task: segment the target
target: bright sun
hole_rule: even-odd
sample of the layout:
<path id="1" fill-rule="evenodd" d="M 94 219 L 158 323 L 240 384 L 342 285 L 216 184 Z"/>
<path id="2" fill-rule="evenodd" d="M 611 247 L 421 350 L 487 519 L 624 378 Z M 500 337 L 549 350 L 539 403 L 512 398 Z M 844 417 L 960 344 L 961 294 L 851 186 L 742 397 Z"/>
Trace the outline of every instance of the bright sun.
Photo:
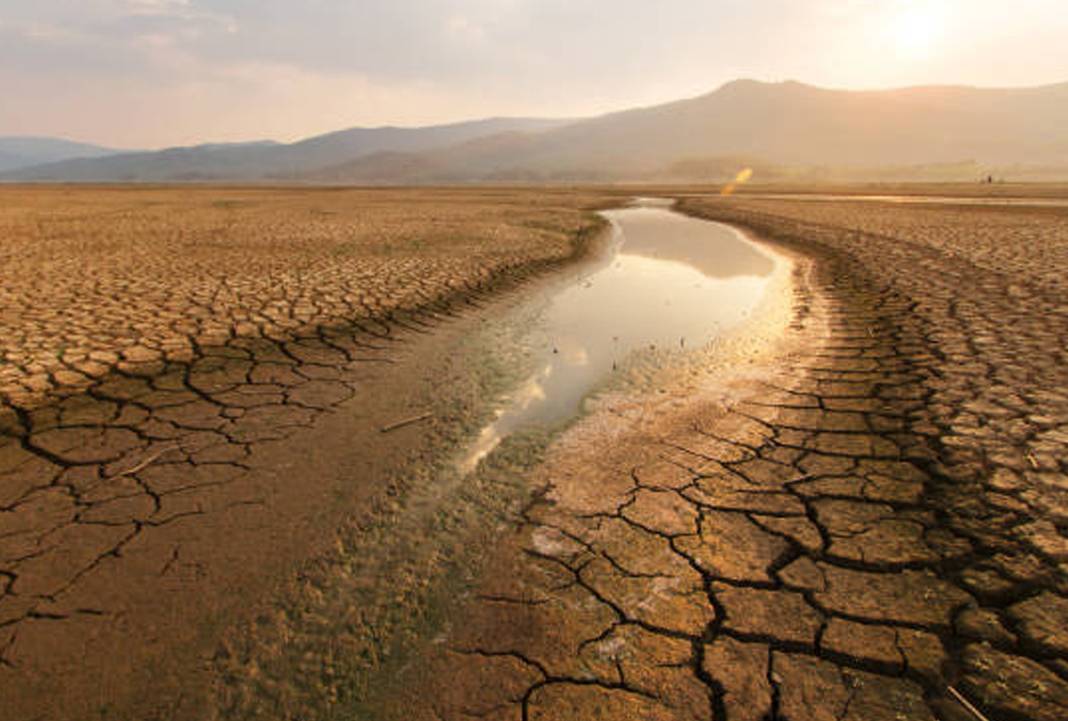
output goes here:
<path id="1" fill-rule="evenodd" d="M 928 56 L 937 44 L 944 29 L 945 19 L 943 9 L 934 3 L 918 3 L 911 3 L 900 11 L 892 20 L 888 29 L 893 46 L 901 58 L 921 59 Z"/>

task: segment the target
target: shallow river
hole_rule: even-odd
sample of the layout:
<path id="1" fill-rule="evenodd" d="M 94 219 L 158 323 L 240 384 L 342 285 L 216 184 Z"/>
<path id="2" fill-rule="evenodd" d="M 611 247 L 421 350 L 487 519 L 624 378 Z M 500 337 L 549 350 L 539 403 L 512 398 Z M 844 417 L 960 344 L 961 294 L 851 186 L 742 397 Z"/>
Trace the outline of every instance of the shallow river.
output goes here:
<path id="1" fill-rule="evenodd" d="M 533 373 L 496 409 L 496 419 L 484 428 L 461 462 L 462 471 L 470 471 L 508 435 L 535 425 L 551 427 L 579 413 L 582 398 L 601 385 L 635 353 L 648 349 L 695 349 L 745 320 L 761 299 L 777 262 L 774 256 L 727 225 L 691 218 L 671 210 L 664 201 L 638 200 L 633 207 L 602 213 L 610 224 L 611 238 L 602 255 L 575 281 L 533 302 L 539 304 L 521 342 L 533 355 Z"/>

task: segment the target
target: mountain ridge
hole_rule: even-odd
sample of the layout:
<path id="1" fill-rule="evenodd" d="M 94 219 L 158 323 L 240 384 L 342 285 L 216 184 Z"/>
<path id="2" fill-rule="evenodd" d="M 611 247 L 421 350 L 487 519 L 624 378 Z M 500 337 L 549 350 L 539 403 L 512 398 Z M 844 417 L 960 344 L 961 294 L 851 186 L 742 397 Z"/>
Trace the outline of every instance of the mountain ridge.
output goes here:
<path id="1" fill-rule="evenodd" d="M 157 182 L 173 180 L 261 180 L 285 177 L 336 162 L 339 156 L 353 158 L 381 151 L 414 152 L 517 128 L 529 130 L 552 127 L 569 120 L 495 117 L 432 126 L 412 127 L 382 126 L 373 128 L 355 127 L 310 137 L 290 143 L 260 141 L 179 146 L 152 151 L 131 151 L 99 158 L 75 158 L 23 168 L 0 174 L 3 180 L 89 182 Z"/>
<path id="2" fill-rule="evenodd" d="M 112 148 L 60 138 L 41 136 L 1 136 L 0 141 L 0 171 L 6 171 L 24 167 L 78 157 L 100 157 L 121 152 Z"/>
<path id="3" fill-rule="evenodd" d="M 109 181 L 226 180 L 335 183 L 532 182 L 668 179 L 697 172 L 697 167 L 730 167 L 721 160 L 745 158 L 765 168 L 864 173 L 880 168 L 919 169 L 930 167 L 967 176 L 991 167 L 1063 167 L 1068 178 L 1068 82 L 1021 88 L 984 88 L 961 85 L 920 85 L 903 88 L 851 90 L 818 87 L 793 80 L 770 82 L 742 78 L 693 97 L 580 119 L 494 118 L 424 127 L 352 128 L 277 146 L 178 149 L 63 162 L 1 174 L 0 179 Z"/>
<path id="4" fill-rule="evenodd" d="M 673 179 L 670 169 L 699 160 L 747 157 L 752 163 L 813 171 L 829 168 L 870 175 L 878 168 L 896 168 L 901 173 L 923 173 L 922 166 L 933 166 L 938 172 L 970 177 L 988 167 L 1026 164 L 1063 165 L 1068 177 L 1068 83 L 1006 90 L 951 86 L 923 86 L 886 90 L 852 91 L 821 88 L 793 81 L 776 83 L 744 80 L 730 82 L 713 92 L 663 104 L 619 111 L 583 120 L 533 136 L 515 139 L 504 152 L 468 144 L 433 151 L 416 163 L 398 156 L 393 159 L 405 169 L 392 175 L 379 157 L 372 173 L 361 158 L 307 175 L 304 179 L 325 182 L 443 182 L 513 180 L 551 181 Z M 409 170 L 419 165 L 428 170 L 413 176 Z"/>

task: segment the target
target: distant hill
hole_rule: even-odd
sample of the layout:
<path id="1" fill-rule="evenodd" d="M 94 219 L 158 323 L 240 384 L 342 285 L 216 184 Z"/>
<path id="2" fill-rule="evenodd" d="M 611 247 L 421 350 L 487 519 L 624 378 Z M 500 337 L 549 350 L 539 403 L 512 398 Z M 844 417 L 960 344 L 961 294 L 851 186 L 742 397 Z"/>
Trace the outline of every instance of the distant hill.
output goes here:
<path id="1" fill-rule="evenodd" d="M 1046 179 L 1068 176 L 1068 83 L 1029 88 L 988 89 L 954 86 L 934 86 L 875 91 L 829 90 L 791 81 L 774 84 L 740 79 L 699 97 L 578 120 L 493 119 L 421 128 L 354 128 L 286 145 L 205 146 L 61 162 L 0 174 L 6 180 L 133 181 L 300 181 L 326 183 L 396 184 L 506 181 L 517 182 L 718 180 L 732 175 L 741 167 L 753 167 L 757 179 L 781 180 L 785 178 L 968 179 L 996 168 L 1009 168 L 1017 179 L 1033 172 Z"/>
<path id="2" fill-rule="evenodd" d="M 94 158 L 118 152 L 108 148 L 56 138 L 14 136 L 16 137 L 0 137 L 0 172 L 74 158 Z"/>
<path id="3" fill-rule="evenodd" d="M 124 182 L 207 181 L 290 179 L 325 166 L 382 152 L 415 153 L 466 141 L 473 138 L 516 130 L 530 131 L 556 127 L 568 121 L 524 118 L 494 118 L 452 124 L 414 128 L 353 128 L 314 137 L 290 144 L 266 142 L 219 144 L 172 148 L 158 151 L 129 153 L 99 158 L 68 160 L 31 167 L 0 175 L 0 179 L 33 181 Z"/>
<path id="4" fill-rule="evenodd" d="M 766 172 L 819 172 L 885 175 L 891 167 L 903 174 L 931 172 L 946 174 L 948 167 L 967 174 L 982 167 L 1034 165 L 1068 167 L 1068 83 L 1026 89 L 984 89 L 944 86 L 881 91 L 828 90 L 795 82 L 767 83 L 746 80 L 732 82 L 705 96 L 605 115 L 536 134 L 511 134 L 420 154 L 418 161 L 403 154 L 358 159 L 317 171 L 308 178 L 331 182 L 432 182 L 486 180 L 634 180 L 702 177 L 702 167 L 713 177 L 735 172 L 742 162 L 765 167 Z"/>

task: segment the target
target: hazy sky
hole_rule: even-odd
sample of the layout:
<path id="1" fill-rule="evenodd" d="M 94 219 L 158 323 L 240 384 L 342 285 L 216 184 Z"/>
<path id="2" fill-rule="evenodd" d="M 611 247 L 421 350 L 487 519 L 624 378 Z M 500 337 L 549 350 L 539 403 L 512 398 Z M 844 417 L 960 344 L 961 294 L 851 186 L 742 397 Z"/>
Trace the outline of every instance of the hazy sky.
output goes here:
<path id="1" fill-rule="evenodd" d="M 124 147 L 152 147 L 218 140 L 270 138 L 288 140 L 354 125 L 423 124 L 490 115 L 583 115 L 697 95 L 739 76 L 770 80 L 795 79 L 824 86 L 862 88 L 938 83 L 1008 86 L 1068 82 L 1068 0 L 0 0 L 0 134 L 54 135 Z"/>

